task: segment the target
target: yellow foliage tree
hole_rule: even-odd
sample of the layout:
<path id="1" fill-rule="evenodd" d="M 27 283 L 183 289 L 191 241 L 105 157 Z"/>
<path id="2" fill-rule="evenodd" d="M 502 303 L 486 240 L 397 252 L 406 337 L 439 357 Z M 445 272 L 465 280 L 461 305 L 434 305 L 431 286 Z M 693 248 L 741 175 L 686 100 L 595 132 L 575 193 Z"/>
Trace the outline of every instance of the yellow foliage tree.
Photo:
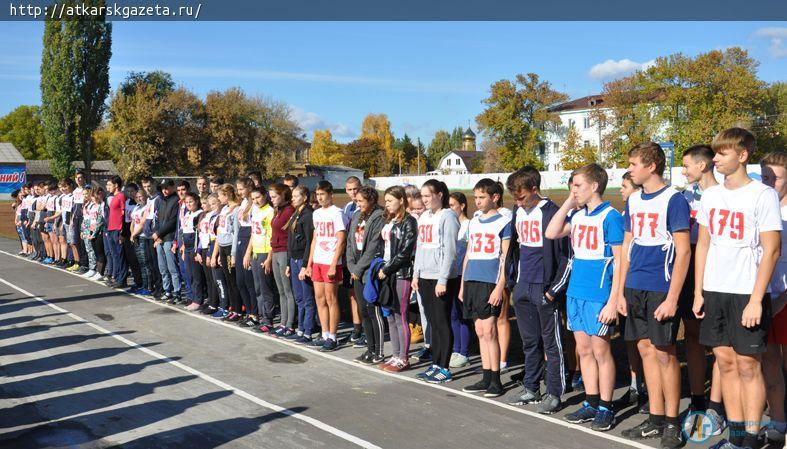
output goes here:
<path id="1" fill-rule="evenodd" d="M 386 114 L 367 114 L 362 123 L 360 139 L 365 139 L 376 142 L 384 152 L 385 157 L 380 168 L 382 172 L 393 171 L 393 166 L 398 160 L 398 155 L 393 147 L 394 141 L 394 137 L 391 131 L 390 121 Z"/>
<path id="2" fill-rule="evenodd" d="M 596 163 L 599 161 L 597 148 L 591 145 L 586 145 L 581 142 L 581 139 L 576 127 L 572 125 L 568 129 L 565 142 L 562 149 L 561 160 L 561 165 L 563 170 L 574 170 L 591 163 Z"/>
<path id="3" fill-rule="evenodd" d="M 339 144 L 333 140 L 330 130 L 315 130 L 313 136 L 309 156 L 310 162 L 315 165 L 341 165 L 344 161 L 344 154 L 341 152 Z"/>

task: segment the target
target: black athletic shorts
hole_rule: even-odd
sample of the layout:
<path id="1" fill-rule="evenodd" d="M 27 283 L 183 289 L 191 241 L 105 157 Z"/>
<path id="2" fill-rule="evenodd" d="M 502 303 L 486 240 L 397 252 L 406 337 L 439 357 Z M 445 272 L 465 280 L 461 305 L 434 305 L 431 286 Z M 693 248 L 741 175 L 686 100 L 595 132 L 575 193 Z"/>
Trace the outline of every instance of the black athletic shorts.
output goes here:
<path id="1" fill-rule="evenodd" d="M 663 303 L 667 296 L 667 292 L 659 292 L 647 291 L 629 288 L 625 288 L 624 293 L 627 304 L 627 313 L 624 340 L 629 341 L 634 341 L 642 339 L 649 339 L 654 346 L 667 346 L 674 345 L 676 341 L 679 327 L 679 319 L 678 314 L 667 320 L 657 321 L 654 315 L 655 310 Z"/>
<path id="2" fill-rule="evenodd" d="M 695 267 L 693 253 L 694 255 L 694 245 L 692 245 L 692 256 L 690 259 L 688 271 L 679 297 L 678 306 L 678 314 L 681 319 L 686 320 L 697 320 L 693 312 L 694 290 L 694 269 Z"/>
<path id="3" fill-rule="evenodd" d="M 486 319 L 493 316 L 499 318 L 501 311 L 501 306 L 492 306 L 488 301 L 496 285 L 491 283 L 474 281 L 465 281 L 463 292 L 463 315 L 465 319 Z"/>
<path id="4" fill-rule="evenodd" d="M 762 300 L 762 315 L 760 324 L 752 328 L 745 328 L 741 323 L 742 313 L 748 302 L 751 295 L 703 291 L 705 318 L 701 321 L 699 339 L 700 343 L 708 347 L 730 346 L 739 354 L 750 355 L 766 353 L 768 332 L 771 320 L 771 304 L 770 295 L 766 293 Z"/>

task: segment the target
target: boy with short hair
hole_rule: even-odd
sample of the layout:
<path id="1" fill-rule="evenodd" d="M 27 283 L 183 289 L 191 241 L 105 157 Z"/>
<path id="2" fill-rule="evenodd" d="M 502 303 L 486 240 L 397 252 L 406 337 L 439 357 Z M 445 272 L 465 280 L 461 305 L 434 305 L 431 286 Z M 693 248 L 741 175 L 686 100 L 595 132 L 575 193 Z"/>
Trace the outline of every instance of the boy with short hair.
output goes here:
<path id="1" fill-rule="evenodd" d="M 749 177 L 745 167 L 756 149 L 756 140 L 749 131 L 739 128 L 731 128 L 719 133 L 713 140 L 714 162 L 717 171 L 724 176 L 724 183 L 707 189 L 703 193 L 697 219 L 699 230 L 696 255 L 694 314 L 703 321 L 700 326 L 700 343 L 712 347 L 721 375 L 730 439 L 721 443 L 725 448 L 758 447 L 757 434 L 765 405 L 765 385 L 761 367 L 762 354 L 767 351 L 767 335 L 771 319 L 770 282 L 780 251 L 781 221 L 779 197 L 775 190 Z"/>
<path id="2" fill-rule="evenodd" d="M 718 366 L 713 363 L 710 397 L 707 407 L 705 402 L 706 348 L 699 341 L 700 321 L 696 319 L 692 310 L 695 284 L 694 278 L 695 264 L 692 256 L 679 300 L 678 313 L 684 325 L 688 372 L 691 395 L 691 411 L 703 411 L 713 424 L 714 435 L 721 434 L 726 426 L 719 377 Z M 690 239 L 692 255 L 696 252 L 696 248 L 699 226 L 695 220 L 699 210 L 703 191 L 718 184 L 713 171 L 713 162 L 714 152 L 709 145 L 694 145 L 684 151 L 682 172 L 688 184 L 682 192 L 690 207 L 691 220 Z M 701 419 L 695 425 L 701 425 Z M 695 430 L 701 431 L 700 427 Z"/>
<path id="3" fill-rule="evenodd" d="M 473 320 L 478 338 L 483 371 L 483 380 L 462 389 L 466 392 L 484 392 L 484 397 L 498 397 L 504 392 L 500 377 L 500 347 L 497 334 L 497 317 L 500 316 L 505 285 L 504 266 L 511 236 L 510 219 L 498 212 L 498 201 L 503 195 L 503 187 L 500 183 L 484 177 L 473 187 L 476 206 L 481 213 L 471 219 L 468 228 L 467 250 L 463 266 L 462 281 L 458 297 L 463 303 L 464 318 Z"/>
<path id="4" fill-rule="evenodd" d="M 787 302 L 787 239 L 782 238 L 781 243 L 781 253 L 770 282 L 773 321 L 769 329 L 767 350 L 762 361 L 770 421 L 760 432 L 760 439 L 770 447 L 784 447 L 786 431 L 784 400 L 785 396 L 785 388 L 783 371 L 785 347 L 787 349 L 787 312 L 784 307 Z M 760 162 L 763 183 L 775 189 L 779 196 L 781 217 L 783 228 L 787 223 L 787 152 L 778 151 L 767 154 Z"/>
<path id="5" fill-rule="evenodd" d="M 312 345 L 320 347 L 322 351 L 334 351 L 337 347 L 337 334 L 340 315 L 340 311 L 338 303 L 338 289 L 343 277 L 343 258 L 347 232 L 343 212 L 333 204 L 333 187 L 329 181 L 320 181 L 316 188 L 316 195 L 320 208 L 313 212 L 314 232 L 306 273 L 312 280 L 314 284 L 317 308 L 322 330 L 322 337 L 314 340 Z"/>
<path id="6" fill-rule="evenodd" d="M 680 396 L 680 368 L 675 345 L 679 328 L 678 303 L 691 256 L 689 239 L 690 215 L 688 203 L 680 192 L 666 185 L 662 177 L 666 163 L 665 153 L 657 143 L 647 142 L 634 146 L 629 152 L 629 171 L 633 182 L 643 187 L 629 197 L 624 216 L 625 237 L 622 250 L 627 256 L 622 259 L 621 282 L 618 292 L 619 312 L 626 317 L 626 341 L 636 341 L 642 360 L 649 401 L 649 418 L 639 425 L 622 432 L 626 438 L 637 439 L 661 437 L 661 447 L 676 448 L 683 444 L 682 430 L 678 421 Z"/>
<path id="7" fill-rule="evenodd" d="M 549 223 L 544 236 L 550 240 L 570 236 L 573 253 L 566 305 L 568 328 L 574 333 L 585 390 L 585 400 L 579 409 L 565 416 L 566 421 L 577 424 L 592 421 L 591 429 L 598 431 L 607 431 L 614 425 L 615 419 L 612 402 L 615 380 L 615 363 L 611 353 L 610 340 L 617 317 L 616 294 L 620 269 L 620 246 L 623 240 L 623 227 L 621 214 L 601 199 L 609 179 L 606 171 L 597 164 L 589 164 L 575 171 L 571 193 Z"/>
<path id="8" fill-rule="evenodd" d="M 511 174 L 507 180 L 507 187 L 517 203 L 511 223 L 511 242 L 507 259 L 507 283 L 513 286 L 514 307 L 525 356 L 523 375 L 523 389 L 513 395 L 507 402 L 512 405 L 539 403 L 538 413 L 552 414 L 562 406 L 561 397 L 566 391 L 566 375 L 560 324 L 561 320 L 560 298 L 568 285 L 568 253 L 569 243 L 567 237 L 552 240 L 544 238 L 544 233 L 559 207 L 548 198 L 541 196 L 540 187 L 541 175 L 535 167 L 527 166 Z M 541 397 L 540 384 L 546 367 L 547 396 Z"/>

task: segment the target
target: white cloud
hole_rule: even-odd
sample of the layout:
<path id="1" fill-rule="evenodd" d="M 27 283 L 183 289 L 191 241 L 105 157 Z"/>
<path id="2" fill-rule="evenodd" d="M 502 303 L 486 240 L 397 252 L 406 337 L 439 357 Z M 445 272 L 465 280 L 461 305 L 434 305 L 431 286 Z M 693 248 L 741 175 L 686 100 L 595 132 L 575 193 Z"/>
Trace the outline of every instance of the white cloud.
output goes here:
<path id="1" fill-rule="evenodd" d="M 329 129 L 335 138 L 343 139 L 351 139 L 357 136 L 357 133 L 344 124 L 327 121 L 314 112 L 309 112 L 297 107 L 292 107 L 292 117 L 301 127 L 307 134 L 307 139 L 311 138 L 313 131 L 318 130 Z"/>
<path id="2" fill-rule="evenodd" d="M 630 74 L 636 71 L 646 69 L 655 64 L 655 60 L 651 60 L 643 63 L 636 62 L 629 59 L 625 59 L 617 60 L 609 59 L 601 63 L 597 64 L 592 67 L 589 72 L 590 77 L 599 80 L 609 80 Z"/>
<path id="3" fill-rule="evenodd" d="M 787 57 L 787 46 L 785 41 L 787 40 L 787 27 L 766 27 L 758 29 L 755 33 L 756 36 L 762 38 L 766 38 L 770 40 L 770 51 L 773 57 L 778 58 L 782 58 Z"/>

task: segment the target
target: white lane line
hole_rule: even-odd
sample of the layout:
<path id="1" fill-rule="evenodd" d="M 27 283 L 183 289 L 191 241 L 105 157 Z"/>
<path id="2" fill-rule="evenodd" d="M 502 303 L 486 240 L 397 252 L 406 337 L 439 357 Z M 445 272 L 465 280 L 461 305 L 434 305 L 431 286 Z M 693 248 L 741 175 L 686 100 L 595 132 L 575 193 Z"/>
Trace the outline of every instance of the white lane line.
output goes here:
<path id="1" fill-rule="evenodd" d="M 375 449 L 381 449 L 379 446 L 343 431 L 323 422 L 305 415 L 290 410 L 264 400 L 202 372 L 127 339 L 122 336 L 84 319 L 79 316 L 41 298 L 0 277 L 0 282 L 23 294 L 28 296 L 64 314 L 69 317 L 102 333 L 112 337 L 132 348 L 139 350 L 153 357 L 185 371 L 219 387 L 263 407 L 299 420 L 342 439 L 364 448 Z"/>
<path id="2" fill-rule="evenodd" d="M 609 440 L 619 444 L 642 449 L 655 449 L 652 446 L 611 434 L 595 431 L 587 427 L 570 423 L 551 415 L 544 415 L 527 409 L 509 405 L 503 402 L 464 392 L 460 389 L 454 389 L 441 384 L 431 384 L 403 374 L 390 373 L 379 369 L 347 360 L 332 354 L 318 351 L 284 340 L 267 336 L 200 314 L 196 314 L 179 307 L 171 306 L 140 295 L 130 294 L 120 289 L 112 289 L 127 295 L 141 299 L 161 307 L 165 307 L 195 318 L 261 339 L 272 342 L 353 367 L 355 369 L 362 369 L 377 375 L 389 376 L 394 379 L 436 389 L 494 406 L 554 424 L 571 430 L 583 432 L 591 436 Z M 58 268 L 37 263 L 23 257 L 0 250 L 0 253 L 44 267 L 83 278 L 79 274 L 68 272 Z M 92 281 L 99 285 L 106 287 L 104 283 Z"/>

